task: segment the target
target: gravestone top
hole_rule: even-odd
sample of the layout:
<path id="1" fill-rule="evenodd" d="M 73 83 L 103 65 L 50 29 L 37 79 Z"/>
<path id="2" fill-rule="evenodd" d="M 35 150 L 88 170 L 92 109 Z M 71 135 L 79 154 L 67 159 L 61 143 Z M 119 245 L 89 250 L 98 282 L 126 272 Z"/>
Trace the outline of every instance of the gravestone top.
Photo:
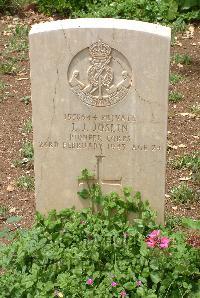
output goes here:
<path id="1" fill-rule="evenodd" d="M 152 207 L 158 212 L 159 222 L 163 222 L 164 208 L 167 122 L 169 62 L 170 44 L 170 29 L 159 25 L 135 21 L 112 19 L 73 19 L 37 24 L 32 27 L 30 34 L 31 86 L 32 93 L 34 160 L 36 183 L 36 207 L 38 211 L 45 213 L 53 208 L 60 209 L 74 206 L 78 208 L 87 207 L 87 202 L 78 198 L 77 193 L 83 185 L 77 179 L 82 169 L 86 168 L 95 174 L 96 181 L 101 184 L 104 191 L 122 191 L 123 186 L 132 186 L 136 191 L 141 191 L 143 198 L 148 199 Z"/>
<path id="2" fill-rule="evenodd" d="M 134 30 L 140 32 L 145 32 L 162 36 L 166 37 L 170 39 L 171 35 L 171 28 L 157 24 L 150 23 L 146 22 L 130 20 L 119 19 L 105 18 L 85 18 L 81 19 L 77 19 L 61 20 L 41 23 L 33 25 L 29 34 L 33 34 L 42 32 L 46 32 L 54 30 L 76 28 L 78 29 L 83 28 L 100 28 L 104 29 L 108 28 L 112 29 L 130 30 Z"/>

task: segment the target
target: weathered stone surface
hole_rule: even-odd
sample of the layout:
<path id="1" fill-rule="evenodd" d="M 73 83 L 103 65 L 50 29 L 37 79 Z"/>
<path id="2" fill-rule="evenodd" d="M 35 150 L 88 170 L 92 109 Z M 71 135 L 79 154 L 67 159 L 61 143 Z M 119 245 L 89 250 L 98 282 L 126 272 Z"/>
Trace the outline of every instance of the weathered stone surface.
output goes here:
<path id="1" fill-rule="evenodd" d="M 96 173 L 96 177 L 102 185 L 105 191 L 115 190 L 120 191 L 123 186 L 131 186 L 142 193 L 143 197 L 149 200 L 152 207 L 158 211 L 159 221 L 163 222 L 164 208 L 165 178 L 168 90 L 169 57 L 170 43 L 170 29 L 157 25 L 133 21 L 106 19 L 81 19 L 52 22 L 34 25 L 30 33 L 30 51 L 34 140 L 36 187 L 36 209 L 44 213 L 53 208 L 58 209 L 75 206 L 79 208 L 86 206 L 86 202 L 79 199 L 76 194 L 79 188 L 77 177 L 84 167 Z"/>

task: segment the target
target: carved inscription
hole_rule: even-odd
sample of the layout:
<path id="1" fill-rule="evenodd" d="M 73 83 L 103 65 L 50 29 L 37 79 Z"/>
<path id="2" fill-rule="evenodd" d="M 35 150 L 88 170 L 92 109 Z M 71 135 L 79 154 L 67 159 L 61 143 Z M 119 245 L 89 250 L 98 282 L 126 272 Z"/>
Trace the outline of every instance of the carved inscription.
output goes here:
<path id="1" fill-rule="evenodd" d="M 66 134 L 62 138 L 62 140 L 42 140 L 38 143 L 40 148 L 46 148 L 54 150 L 57 148 L 61 148 L 65 150 L 87 150 L 99 152 L 102 155 L 106 151 L 123 151 L 144 152 L 148 151 L 157 152 L 163 149 L 159 144 L 152 143 L 150 144 L 141 144 L 135 141 L 135 137 L 132 131 L 137 120 L 134 114 L 123 115 L 107 114 L 98 115 L 92 114 L 75 114 L 64 114 L 63 119 L 64 124 L 66 124 Z"/>
<path id="2" fill-rule="evenodd" d="M 68 73 L 68 78 L 69 84 L 72 90 L 85 104 L 97 107 L 111 106 L 119 102 L 126 97 L 132 84 L 132 70 L 126 58 L 119 52 L 113 49 L 103 41 L 99 40 L 91 45 L 86 49 L 78 53 L 72 60 L 69 66 Z M 82 65 L 78 65 L 77 61 L 82 61 Z M 83 59 L 88 56 L 87 60 Z"/>
<path id="3" fill-rule="evenodd" d="M 105 185 L 115 185 L 122 186 L 122 177 L 119 178 L 121 179 L 106 179 L 102 177 L 104 177 L 103 172 L 103 164 L 102 166 L 103 160 L 106 156 L 102 155 L 97 155 L 96 157 L 97 161 L 96 172 L 96 177 L 95 177 L 89 181 L 100 184 Z M 86 182 L 80 179 L 79 180 L 79 186 L 84 183 Z"/>

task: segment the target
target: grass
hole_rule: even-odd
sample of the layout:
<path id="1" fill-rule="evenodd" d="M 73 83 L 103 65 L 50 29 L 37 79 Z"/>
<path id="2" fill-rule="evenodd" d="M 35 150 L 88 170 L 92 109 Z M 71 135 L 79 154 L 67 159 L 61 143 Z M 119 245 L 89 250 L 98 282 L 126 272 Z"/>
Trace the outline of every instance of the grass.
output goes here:
<path id="1" fill-rule="evenodd" d="M 27 158 L 30 161 L 34 160 L 33 159 L 34 153 L 33 149 L 33 145 L 32 142 L 27 142 L 25 143 L 24 143 L 21 149 L 21 154 L 23 158 Z"/>
<path id="2" fill-rule="evenodd" d="M 0 73 L 3 75 L 14 75 L 18 73 L 19 69 L 19 67 L 17 63 L 18 59 L 14 57 L 7 57 L 4 62 L 3 60 L 0 65 Z"/>
<path id="3" fill-rule="evenodd" d="M 23 101 L 27 106 L 29 104 L 31 100 L 31 96 L 25 96 L 21 98 L 22 103 Z"/>
<path id="4" fill-rule="evenodd" d="M 194 173 L 193 171 L 192 178 L 193 182 L 199 185 L 200 185 L 200 169 L 197 169 Z"/>
<path id="5" fill-rule="evenodd" d="M 191 112 L 195 114 L 196 116 L 200 116 L 200 103 L 196 102 L 191 108 Z"/>
<path id="6" fill-rule="evenodd" d="M 175 45 L 177 40 L 176 41 L 176 37 L 177 33 L 182 32 L 184 32 L 186 30 L 187 26 L 185 22 L 186 21 L 180 20 L 175 20 L 177 21 L 173 22 L 170 26 L 172 30 L 171 39 L 171 46 L 174 46 Z"/>
<path id="7" fill-rule="evenodd" d="M 29 4 L 33 2 L 32 0 L 6 0 L 8 1 L 3 0 L 5 1 L 0 1 L 0 12 L 4 14 L 15 14 L 22 10 L 24 6 Z"/>
<path id="8" fill-rule="evenodd" d="M 200 220 L 195 220 L 189 217 L 177 216 L 172 215 L 168 215 L 166 218 L 166 222 L 165 227 L 171 230 L 176 230 L 183 227 L 188 229 L 191 230 L 191 229 L 196 230 L 200 230 Z"/>
<path id="9" fill-rule="evenodd" d="M 29 26 L 27 25 L 16 25 L 16 26 L 12 32 L 11 39 L 10 37 L 9 43 L 6 49 L 6 52 L 10 52 L 8 53 L 27 51 L 28 49 L 28 38 Z"/>
<path id="10" fill-rule="evenodd" d="M 16 167 L 23 167 L 23 166 L 28 164 L 30 167 L 33 163 L 32 164 L 34 156 L 33 146 L 32 142 L 29 141 L 29 142 L 24 143 L 21 149 L 21 153 L 22 159 L 17 159 L 13 161 L 13 165 Z"/>
<path id="11" fill-rule="evenodd" d="M 14 167 L 22 167 L 28 163 L 28 159 L 17 159 L 13 161 L 13 163 Z"/>
<path id="12" fill-rule="evenodd" d="M 31 119 L 28 119 L 24 124 L 23 129 L 22 127 L 22 131 L 25 133 L 29 133 L 28 134 L 32 132 L 32 123 Z"/>
<path id="13" fill-rule="evenodd" d="M 173 85 L 183 80 L 184 79 L 183 76 L 179 75 L 181 74 L 172 73 L 171 72 L 170 76 L 169 80 L 170 78 L 170 83 Z"/>
<path id="14" fill-rule="evenodd" d="M 178 203 L 183 203 L 181 204 L 187 203 L 194 200 L 196 195 L 195 194 L 194 190 L 191 188 L 185 183 L 181 183 L 181 184 L 172 188 L 171 193 L 171 199 Z"/>
<path id="15" fill-rule="evenodd" d="M 182 218 L 178 216 L 176 216 L 168 215 L 166 218 L 166 222 L 165 226 L 170 229 L 173 230 L 182 225 Z"/>
<path id="16" fill-rule="evenodd" d="M 172 34 L 172 42 L 174 38 L 175 38 L 176 34 L 180 32 L 184 32 L 186 30 L 187 26 L 185 22 L 181 20 L 177 20 L 171 24 Z"/>
<path id="17" fill-rule="evenodd" d="M 0 91 L 3 91 L 6 86 L 6 84 L 2 81 L 0 81 Z"/>
<path id="18" fill-rule="evenodd" d="M 0 217 L 6 218 L 8 214 L 8 207 L 4 206 L 5 205 L 0 205 Z"/>
<path id="19" fill-rule="evenodd" d="M 174 169 L 179 169 L 177 170 L 183 169 L 187 169 L 192 171 L 192 175 L 191 177 L 194 183 L 199 184 L 200 184 L 200 151 L 198 151 L 190 154 L 186 154 L 182 156 L 179 156 L 173 160 L 172 160 L 171 164 Z"/>
<path id="20" fill-rule="evenodd" d="M 3 60 L 0 65 L 0 73 L 4 75 L 15 75 L 19 72 L 20 68 L 18 61 L 19 62 L 25 60 L 27 56 L 28 48 L 28 38 L 29 26 L 27 25 L 16 25 L 16 27 L 15 28 L 11 30 L 12 35 L 10 36 L 9 41 L 3 52 L 2 51 Z M 13 57 L 12 54 L 17 52 L 18 53 L 17 57 Z"/>
<path id="21" fill-rule="evenodd" d="M 28 175 L 23 175 L 19 177 L 16 184 L 18 187 L 26 190 L 33 190 L 34 188 L 34 178 Z"/>
<path id="22" fill-rule="evenodd" d="M 179 64 L 190 65 L 192 61 L 192 60 L 190 56 L 186 54 L 184 54 L 182 55 L 177 53 L 177 55 L 176 53 L 173 57 L 173 62 L 177 63 L 175 64 L 181 63 Z"/>
<path id="23" fill-rule="evenodd" d="M 0 81 L 0 102 L 2 102 L 4 98 L 4 96 L 3 92 L 6 86 L 6 84 L 2 81 Z"/>
<path id="24" fill-rule="evenodd" d="M 22 38 L 21 43 L 20 41 L 14 34 L 14 38 L 13 36 L 10 41 L 9 46 L 7 49 L 7 51 L 12 52 L 19 52 L 28 50 L 28 42 Z"/>
<path id="25" fill-rule="evenodd" d="M 183 99 L 183 95 L 181 93 L 174 91 L 176 92 L 172 91 L 171 91 L 169 95 L 169 101 L 173 103 L 176 103 L 182 100 Z"/>
<path id="26" fill-rule="evenodd" d="M 28 37 L 29 29 L 30 29 L 29 25 L 16 25 L 14 32 L 14 37 L 18 39 L 18 40 L 23 39 L 27 39 Z"/>
<path id="27" fill-rule="evenodd" d="M 175 169 L 179 169 L 186 168 L 192 170 L 194 172 L 198 169 L 200 169 L 200 152 L 197 151 L 190 154 L 186 154 L 182 156 L 179 156 L 172 161 L 172 167 Z"/>
<path id="28" fill-rule="evenodd" d="M 12 97 L 15 95 L 13 94 L 6 90 L 9 90 L 6 88 L 10 86 L 10 85 L 2 81 L 0 81 L 0 102 L 1 102 L 5 99 L 7 99 L 7 97 Z"/>

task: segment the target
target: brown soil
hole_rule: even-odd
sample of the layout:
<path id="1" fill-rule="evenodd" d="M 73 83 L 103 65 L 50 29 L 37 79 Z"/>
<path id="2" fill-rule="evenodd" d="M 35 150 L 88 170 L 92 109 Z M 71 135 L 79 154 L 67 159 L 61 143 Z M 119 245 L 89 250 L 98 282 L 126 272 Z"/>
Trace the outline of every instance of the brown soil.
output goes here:
<path id="1" fill-rule="evenodd" d="M 200 187 L 200 181 L 192 182 L 190 171 L 185 169 L 173 169 L 171 162 L 175 158 L 184 154 L 191 154 L 200 150 L 200 116 L 199 111 L 196 115 L 191 109 L 196 104 L 200 105 L 200 26 L 195 26 L 191 25 L 187 31 L 182 34 L 178 34 L 176 42 L 171 48 L 171 58 L 177 53 L 183 55 L 189 55 L 191 58 L 191 63 L 188 65 L 173 63 L 172 61 L 171 65 L 170 72 L 180 74 L 184 79 L 180 82 L 170 86 L 170 91 L 180 92 L 183 96 L 183 100 L 177 103 L 169 103 L 168 137 L 168 143 L 171 145 L 168 151 L 167 158 L 166 189 L 168 195 L 172 187 L 177 185 L 186 178 L 186 183 L 196 191 L 196 201 L 185 204 L 176 204 L 167 197 L 166 204 L 166 215 L 183 216 L 195 219 L 200 219 L 200 205 L 199 201 Z"/>
<path id="2" fill-rule="evenodd" d="M 0 82 L 4 82 L 7 85 L 0 92 L 0 207 L 7 206 L 6 216 L 0 215 L 0 229 L 6 226 L 5 220 L 8 216 L 15 215 L 22 216 L 22 221 L 12 227 L 15 229 L 22 227 L 30 227 L 33 223 L 35 211 L 34 196 L 34 191 L 24 190 L 16 186 L 16 182 L 19 177 L 23 175 L 27 175 L 34 176 L 32 163 L 22 167 L 17 167 L 13 165 L 14 161 L 21 159 L 20 150 L 24 142 L 28 140 L 32 141 L 32 133 L 26 133 L 22 130 L 27 119 L 31 119 L 31 104 L 25 104 L 21 99 L 25 96 L 30 95 L 30 88 L 28 51 L 26 51 L 24 59 L 19 63 L 20 71 L 15 75 L 0 75 Z M 184 177 L 189 177 L 188 183 L 199 195 L 199 183 L 195 183 L 190 179 L 191 175 L 189 170 L 177 170 L 172 168 L 171 161 L 177 156 L 199 150 L 200 128 L 200 115 L 191 113 L 191 108 L 195 103 L 200 102 L 200 26 L 196 25 L 191 27 L 188 33 L 178 34 L 176 42 L 171 49 L 171 57 L 176 53 L 189 55 L 192 59 L 191 64 L 187 65 L 183 64 L 171 63 L 171 72 L 180 74 L 184 76 L 184 80 L 174 85 L 170 85 L 170 90 L 177 91 L 183 94 L 183 100 L 177 103 L 169 103 L 168 139 L 169 145 L 167 157 L 166 194 L 166 216 L 184 216 L 196 219 L 200 219 L 200 204 L 198 200 L 185 204 L 178 204 L 172 201 L 169 196 L 171 188 L 180 184 L 180 179 L 184 179 Z M 51 19 L 32 12 L 27 12 L 23 18 L 9 17 L 2 17 L 0 21 L 0 52 L 3 52 L 6 46 L 10 41 L 9 27 L 19 24 L 31 24 Z M 12 56 L 16 57 L 20 54 L 13 51 Z M 1 61 L 5 58 L 0 56 Z"/>

